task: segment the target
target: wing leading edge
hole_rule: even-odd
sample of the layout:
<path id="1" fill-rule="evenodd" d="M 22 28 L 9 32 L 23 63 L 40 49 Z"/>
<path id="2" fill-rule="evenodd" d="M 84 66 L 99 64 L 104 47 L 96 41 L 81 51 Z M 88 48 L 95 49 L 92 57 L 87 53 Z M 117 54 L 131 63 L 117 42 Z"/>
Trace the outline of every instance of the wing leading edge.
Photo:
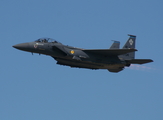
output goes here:
<path id="1" fill-rule="evenodd" d="M 116 56 L 121 55 L 132 52 L 137 51 L 136 49 L 87 49 L 89 50 L 86 49 L 82 51 L 95 54 L 105 55 L 110 56 Z"/>

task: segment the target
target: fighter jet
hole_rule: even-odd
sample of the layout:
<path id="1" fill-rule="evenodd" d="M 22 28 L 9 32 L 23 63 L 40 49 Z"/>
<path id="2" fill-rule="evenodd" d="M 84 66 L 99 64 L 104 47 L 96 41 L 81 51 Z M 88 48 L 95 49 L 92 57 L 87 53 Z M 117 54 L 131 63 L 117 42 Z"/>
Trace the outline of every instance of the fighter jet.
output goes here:
<path id="1" fill-rule="evenodd" d="M 79 68 L 95 69 L 107 69 L 108 71 L 116 73 L 122 71 L 125 67 L 129 67 L 132 64 L 143 64 L 151 62 L 153 62 L 153 60 L 149 59 L 135 59 L 135 50 L 136 52 L 135 46 L 136 36 L 134 35 L 129 35 L 129 38 L 122 49 L 119 48 L 120 44 L 120 42 L 119 41 L 115 41 L 109 49 L 84 49 L 68 46 L 61 43 L 53 39 L 49 38 L 41 38 L 33 42 L 30 42 L 18 44 L 13 46 L 14 48 L 25 51 L 33 53 L 35 53 L 47 55 L 53 57 L 57 62 L 57 64 L 62 65 Z"/>

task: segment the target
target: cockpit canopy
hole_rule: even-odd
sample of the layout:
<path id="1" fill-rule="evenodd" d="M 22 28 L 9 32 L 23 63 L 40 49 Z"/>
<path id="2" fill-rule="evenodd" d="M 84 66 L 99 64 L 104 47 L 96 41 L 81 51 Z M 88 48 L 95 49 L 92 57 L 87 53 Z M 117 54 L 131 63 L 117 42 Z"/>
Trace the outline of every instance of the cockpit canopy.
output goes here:
<path id="1" fill-rule="evenodd" d="M 35 41 L 36 42 L 47 43 L 51 43 L 49 42 L 54 43 L 61 43 L 55 40 L 56 39 L 48 38 L 41 38 Z"/>

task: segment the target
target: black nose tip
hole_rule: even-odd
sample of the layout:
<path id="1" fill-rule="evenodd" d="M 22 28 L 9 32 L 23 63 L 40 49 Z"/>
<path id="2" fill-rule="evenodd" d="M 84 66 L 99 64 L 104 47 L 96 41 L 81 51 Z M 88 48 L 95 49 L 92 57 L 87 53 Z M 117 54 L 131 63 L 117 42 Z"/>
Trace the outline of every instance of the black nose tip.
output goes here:
<path id="1" fill-rule="evenodd" d="M 12 47 L 17 48 L 17 45 L 13 45 Z"/>
<path id="2" fill-rule="evenodd" d="M 24 50 L 28 48 L 29 46 L 29 44 L 27 43 L 20 43 L 22 44 L 18 44 L 11 46 L 17 49 Z"/>

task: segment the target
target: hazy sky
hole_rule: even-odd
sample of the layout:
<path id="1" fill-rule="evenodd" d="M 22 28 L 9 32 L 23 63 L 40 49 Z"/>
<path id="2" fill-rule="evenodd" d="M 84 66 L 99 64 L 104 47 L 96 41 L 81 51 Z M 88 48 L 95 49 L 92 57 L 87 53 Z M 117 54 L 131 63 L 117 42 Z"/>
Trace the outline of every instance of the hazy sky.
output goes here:
<path id="1" fill-rule="evenodd" d="M 163 74 L 162 70 L 163 64 L 162 50 L 163 42 L 163 0 L 143 0 L 139 1 L 131 0 L 48 0 L 0 0 L 0 24 L 1 54 L 0 73 L 1 77 L 0 82 L 0 120 L 163 120 Z M 154 62 L 143 65 L 134 65 L 118 73 L 111 73 L 106 70 L 93 70 L 73 68 L 56 65 L 56 61 L 52 58 L 48 56 L 28 53 L 14 49 L 12 46 L 19 43 L 30 42 L 42 37 L 48 37 L 53 38 L 66 45 L 83 48 L 94 48 L 103 49 L 109 48 L 113 40 L 117 40 L 121 42 L 121 48 L 128 38 L 127 34 L 132 34 L 137 36 L 136 47 L 138 50 L 136 53 L 136 58 L 154 59 Z"/>

